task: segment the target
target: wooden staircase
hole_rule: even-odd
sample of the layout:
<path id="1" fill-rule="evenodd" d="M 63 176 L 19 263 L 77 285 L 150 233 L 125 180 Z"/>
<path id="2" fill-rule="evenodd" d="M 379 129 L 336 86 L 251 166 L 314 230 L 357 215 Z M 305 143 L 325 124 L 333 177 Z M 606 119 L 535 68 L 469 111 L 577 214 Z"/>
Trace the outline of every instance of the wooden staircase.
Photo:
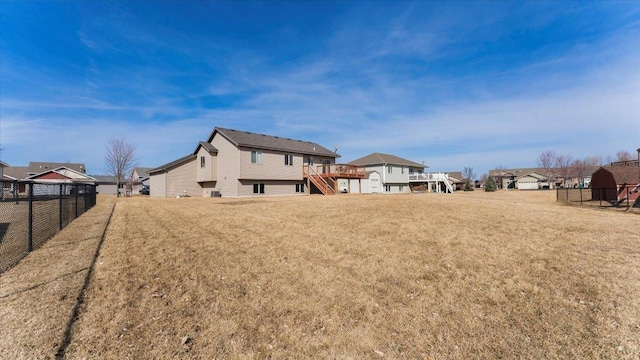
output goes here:
<path id="1" fill-rule="evenodd" d="M 336 179 L 329 177 L 324 177 L 320 175 L 310 166 L 305 166 L 304 171 L 304 176 L 309 179 L 318 189 L 321 192 L 325 195 L 336 195 Z"/>

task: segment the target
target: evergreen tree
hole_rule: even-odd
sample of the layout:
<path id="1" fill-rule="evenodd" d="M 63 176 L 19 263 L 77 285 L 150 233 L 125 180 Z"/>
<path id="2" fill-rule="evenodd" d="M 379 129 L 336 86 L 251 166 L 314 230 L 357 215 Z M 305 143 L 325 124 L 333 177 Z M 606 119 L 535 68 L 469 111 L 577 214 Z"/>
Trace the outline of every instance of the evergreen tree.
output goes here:
<path id="1" fill-rule="evenodd" d="M 495 180 L 494 181 L 493 177 L 489 177 L 485 184 L 485 191 L 488 192 L 492 192 L 496 191 L 497 187 Z"/>
<path id="2" fill-rule="evenodd" d="M 474 187 L 472 182 L 471 179 L 466 179 L 465 184 L 464 191 L 474 191 Z"/>

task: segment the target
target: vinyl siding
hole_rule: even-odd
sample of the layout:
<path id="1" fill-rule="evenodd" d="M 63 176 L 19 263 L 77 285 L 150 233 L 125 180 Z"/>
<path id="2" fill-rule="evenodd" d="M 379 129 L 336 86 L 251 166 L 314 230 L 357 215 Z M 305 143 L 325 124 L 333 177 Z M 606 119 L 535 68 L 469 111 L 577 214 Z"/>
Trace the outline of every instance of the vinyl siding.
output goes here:
<path id="1" fill-rule="evenodd" d="M 387 165 L 384 171 L 384 184 L 409 184 L 409 176 L 408 178 L 409 171 L 409 167 L 404 167 L 398 165 Z M 392 173 L 388 173 L 388 169 L 390 166 L 392 170 Z M 404 173 L 402 173 L 403 167 L 404 169 Z"/>
<path id="2" fill-rule="evenodd" d="M 240 186 L 239 196 L 267 196 L 290 195 L 304 195 L 308 190 L 305 184 L 305 193 L 296 193 L 296 184 L 302 184 L 303 180 L 293 181 L 281 181 L 259 180 L 239 180 Z M 265 194 L 253 194 L 253 185 L 257 183 L 265 183 Z"/>
<path id="3" fill-rule="evenodd" d="M 216 185 L 221 193 L 222 197 L 237 197 L 239 194 L 239 184 L 238 180 L 240 177 L 240 152 L 234 145 L 221 135 L 217 134 L 211 141 L 212 145 L 218 149 L 217 164 L 217 181 Z"/>
<path id="4" fill-rule="evenodd" d="M 240 179 L 271 180 L 303 180 L 302 173 L 303 159 L 302 155 L 293 154 L 293 166 L 285 165 L 285 154 L 290 155 L 292 153 L 276 152 L 266 150 L 242 148 L 240 151 Z M 262 151 L 262 164 L 256 164 L 251 162 L 251 151 Z"/>
<path id="5" fill-rule="evenodd" d="M 216 187 L 217 183 L 214 181 L 210 182 L 203 182 L 199 184 L 202 188 L 202 196 L 205 197 L 211 197 L 211 192 L 214 191 L 218 191 L 218 188 Z"/>
<path id="6" fill-rule="evenodd" d="M 166 197 L 175 197 L 179 195 L 201 196 L 202 192 L 200 185 L 195 180 L 196 169 L 195 168 L 198 158 L 193 158 L 193 159 L 167 170 L 166 175 Z"/>
<path id="7" fill-rule="evenodd" d="M 150 184 L 150 197 L 167 197 L 166 190 L 166 173 L 162 171 L 162 173 L 151 175 L 149 180 Z"/>
<path id="8" fill-rule="evenodd" d="M 209 181 L 217 181 L 217 156 L 214 154 L 210 154 L 207 150 L 202 147 L 201 146 L 197 154 L 196 161 L 197 173 L 196 178 L 198 182 Z M 201 168 L 201 157 L 205 157 L 205 166 Z"/>

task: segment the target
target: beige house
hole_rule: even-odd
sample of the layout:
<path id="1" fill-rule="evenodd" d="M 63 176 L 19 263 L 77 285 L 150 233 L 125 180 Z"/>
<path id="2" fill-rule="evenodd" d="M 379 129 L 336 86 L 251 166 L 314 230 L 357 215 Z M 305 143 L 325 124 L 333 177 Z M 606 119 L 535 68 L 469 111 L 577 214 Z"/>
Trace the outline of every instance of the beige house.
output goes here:
<path id="1" fill-rule="evenodd" d="M 422 174 L 426 166 L 415 162 L 392 155 L 380 153 L 376 152 L 350 162 L 347 164 L 352 166 L 365 169 L 368 181 L 376 181 L 370 177 L 373 172 L 377 173 L 376 179 L 379 179 L 380 186 L 372 186 L 365 183 L 362 190 L 368 190 L 372 192 L 385 193 L 407 193 L 411 192 L 410 185 L 410 174 Z M 350 192 L 356 192 L 354 187 L 349 187 Z M 359 191 L 363 193 L 366 191 Z"/>
<path id="2" fill-rule="evenodd" d="M 131 194 L 140 194 L 143 186 L 149 186 L 149 171 L 153 170 L 153 168 L 139 167 L 135 167 L 132 171 L 130 178 L 131 189 Z"/>
<path id="3" fill-rule="evenodd" d="M 288 195 L 316 193 L 336 193 L 335 181 L 328 176 L 331 170 L 336 168 L 335 160 L 339 155 L 315 143 L 311 142 L 261 134 L 216 127 L 206 141 L 198 143 L 194 151 L 188 155 L 149 171 L 150 196 L 154 197 L 205 196 L 235 197 L 269 195 Z"/>

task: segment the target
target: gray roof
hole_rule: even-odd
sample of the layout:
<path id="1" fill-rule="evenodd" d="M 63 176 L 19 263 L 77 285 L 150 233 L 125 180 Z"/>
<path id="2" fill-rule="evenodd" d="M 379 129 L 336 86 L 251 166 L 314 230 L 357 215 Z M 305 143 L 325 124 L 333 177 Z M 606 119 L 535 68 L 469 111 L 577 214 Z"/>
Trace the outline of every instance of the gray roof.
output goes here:
<path id="1" fill-rule="evenodd" d="M 189 160 L 197 158 L 195 154 L 190 154 L 181 158 L 160 166 L 160 167 L 153 169 L 148 172 L 151 175 L 157 173 L 164 172 L 173 167 L 177 165 L 179 165 Z"/>
<path id="2" fill-rule="evenodd" d="M 98 184 L 116 184 L 117 180 L 116 176 L 106 175 L 92 175 L 90 176 L 97 180 Z M 126 179 L 122 178 L 119 183 L 124 183 Z"/>
<path id="3" fill-rule="evenodd" d="M 85 174 L 86 170 L 85 164 L 79 163 L 64 163 L 42 162 L 30 162 L 28 167 L 29 169 L 29 174 L 33 175 L 34 174 L 38 174 L 43 172 L 61 167 L 65 167 L 76 171 Z"/>
<path id="4" fill-rule="evenodd" d="M 379 165 L 383 164 L 398 165 L 419 168 L 426 168 L 427 166 L 423 164 L 418 163 L 405 159 L 392 155 L 380 153 L 376 152 L 350 162 L 346 164 L 349 165 L 362 166 Z"/>
<path id="5" fill-rule="evenodd" d="M 3 169 L 3 175 L 8 176 L 14 178 L 18 180 L 26 179 L 29 175 L 29 168 L 25 166 L 10 166 Z"/>
<path id="6" fill-rule="evenodd" d="M 336 153 L 316 143 L 312 142 L 292 139 L 243 131 L 216 127 L 206 142 L 210 143 L 217 132 L 224 137 L 237 147 L 244 147 L 271 150 L 295 153 L 305 155 L 316 155 L 336 158 L 341 156 Z"/>
<path id="7" fill-rule="evenodd" d="M 154 169 L 153 168 L 147 167 L 135 167 L 134 170 L 138 175 L 139 178 L 145 178 L 149 176 L 149 172 Z"/>
<path id="8" fill-rule="evenodd" d="M 3 167 L 7 167 L 10 166 L 6 163 L 0 160 L 0 166 Z"/>
<path id="9" fill-rule="evenodd" d="M 212 144 L 208 142 L 200 141 L 195 150 L 194 149 L 194 153 L 195 155 L 198 151 L 200 147 L 202 147 L 207 151 L 210 153 L 217 153 L 218 151 Z"/>

